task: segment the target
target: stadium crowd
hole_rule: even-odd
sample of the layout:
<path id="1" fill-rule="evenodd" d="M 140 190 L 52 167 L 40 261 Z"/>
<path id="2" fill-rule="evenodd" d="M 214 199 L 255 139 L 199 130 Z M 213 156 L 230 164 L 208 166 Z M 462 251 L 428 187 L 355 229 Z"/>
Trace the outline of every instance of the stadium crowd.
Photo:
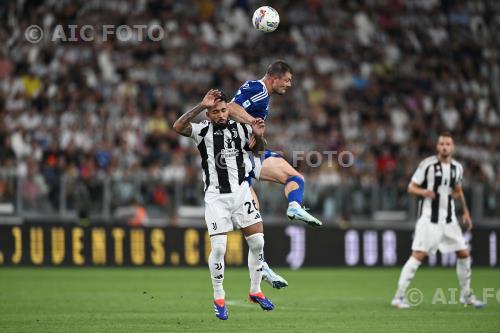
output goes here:
<path id="1" fill-rule="evenodd" d="M 252 29 L 250 17 L 258 1 L 169 1 L 165 0 L 119 1 L 74 1 L 40 0 L 3 2 L 0 6 L 0 166 L 3 175 L 18 174 L 30 180 L 22 191 L 35 204 L 38 196 L 47 195 L 55 207 L 62 174 L 83 180 L 88 200 L 95 199 L 93 183 L 95 179 L 127 179 L 132 176 L 142 179 L 160 179 L 167 182 L 183 180 L 183 200 L 195 202 L 200 188 L 197 153 L 187 140 L 175 134 L 171 126 L 178 115 L 197 103 L 208 88 L 217 87 L 231 96 L 245 80 L 262 77 L 268 63 L 277 58 L 285 59 L 294 69 L 293 87 L 286 96 L 273 96 L 266 132 L 271 149 L 283 151 L 290 160 L 294 151 L 350 151 L 355 155 L 354 165 L 344 168 L 327 160 L 294 163 L 307 177 L 309 188 L 319 196 L 322 188 L 354 185 L 364 189 L 374 185 L 396 189 L 395 200 L 399 200 L 419 160 L 433 153 L 435 140 L 441 131 L 450 131 L 456 140 L 456 158 L 464 164 L 466 184 L 481 182 L 494 188 L 500 187 L 500 37 L 500 2 L 494 0 L 460 1 L 440 0 L 272 1 L 282 19 L 278 31 L 264 35 Z M 104 25 L 131 25 L 136 24 L 161 25 L 166 35 L 159 41 L 131 39 L 123 42 L 114 36 L 103 42 L 99 29 Z M 92 41 L 49 39 L 56 25 L 73 25 L 80 27 L 87 24 L 96 27 Z M 167 204 L 170 195 L 169 186 L 156 186 L 143 193 L 159 204 Z M 31 24 L 41 25 L 45 37 L 39 44 L 26 41 L 24 30 Z M 120 180 L 112 192 L 124 202 L 133 198 L 133 186 Z M 0 198 L 9 196 L 5 181 L 0 188 Z"/>

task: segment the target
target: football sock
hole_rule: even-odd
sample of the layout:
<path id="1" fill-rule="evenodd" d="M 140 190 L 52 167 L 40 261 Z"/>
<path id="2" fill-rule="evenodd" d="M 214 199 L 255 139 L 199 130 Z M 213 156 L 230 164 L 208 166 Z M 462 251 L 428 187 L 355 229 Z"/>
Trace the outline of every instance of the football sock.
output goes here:
<path id="1" fill-rule="evenodd" d="M 208 259 L 208 263 L 211 276 L 212 283 L 214 291 L 214 299 L 225 299 L 225 293 L 223 288 L 224 272 L 225 266 L 224 262 L 224 258 L 226 250 L 227 239 L 227 235 L 216 235 L 210 237 L 211 245 L 211 251 Z"/>
<path id="2" fill-rule="evenodd" d="M 402 269 L 400 277 L 398 283 L 398 289 L 396 293 L 395 298 L 404 298 L 406 290 L 414 277 L 417 270 L 421 264 L 421 262 L 411 255 L 405 264 Z"/>
<path id="3" fill-rule="evenodd" d="M 260 284 L 262 279 L 264 256 L 263 252 L 264 246 L 264 233 L 255 233 L 245 238 L 249 247 L 248 260 L 248 264 L 250 279 L 250 293 L 261 292 Z"/>
<path id="4" fill-rule="evenodd" d="M 289 183 L 293 182 L 297 184 L 298 186 L 299 187 L 289 192 L 287 198 L 290 206 L 293 202 L 297 203 L 300 207 L 303 201 L 304 193 L 304 181 L 302 177 L 298 176 L 293 176 L 288 178 L 285 184 L 285 188 Z"/>
<path id="5" fill-rule="evenodd" d="M 461 290 L 461 296 L 464 296 L 469 294 L 470 293 L 471 271 L 471 259 L 472 258 L 469 257 L 465 258 L 457 258 L 456 267 L 457 275 L 459 282 Z"/>

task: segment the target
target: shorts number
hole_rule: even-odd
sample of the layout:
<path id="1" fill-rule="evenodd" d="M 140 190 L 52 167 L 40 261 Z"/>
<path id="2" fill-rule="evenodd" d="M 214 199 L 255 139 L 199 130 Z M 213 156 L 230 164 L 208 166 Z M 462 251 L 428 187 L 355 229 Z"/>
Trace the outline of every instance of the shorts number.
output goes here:
<path id="1" fill-rule="evenodd" d="M 244 203 L 245 206 L 247 206 L 247 213 L 250 214 L 254 212 L 256 210 L 257 210 L 258 210 L 256 206 L 255 200 L 252 200 L 252 202 L 248 202 L 250 201 Z M 252 210 L 252 204 L 253 206 L 254 210 Z"/>
<path id="2" fill-rule="evenodd" d="M 217 225 L 214 221 L 214 223 L 212 223 L 212 226 L 213 230 L 217 230 Z"/>

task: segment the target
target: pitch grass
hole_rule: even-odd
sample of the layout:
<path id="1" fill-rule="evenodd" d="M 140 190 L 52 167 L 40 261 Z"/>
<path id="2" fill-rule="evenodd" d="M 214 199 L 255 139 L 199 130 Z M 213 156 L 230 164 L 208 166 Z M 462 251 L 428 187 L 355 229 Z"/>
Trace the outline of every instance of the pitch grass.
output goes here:
<path id="1" fill-rule="evenodd" d="M 229 304 L 230 318 L 224 322 L 215 318 L 212 307 L 212 294 L 208 270 L 200 268 L 171 268 L 167 269 L 117 268 L 1 268 L 0 273 L 0 332 L 239 332 L 478 332 L 500 332 L 500 300 L 490 299 L 487 307 L 483 309 L 465 308 L 460 305 L 431 304 L 436 288 L 455 288 L 457 284 L 454 269 L 421 268 L 412 286 L 422 290 L 424 297 L 423 304 L 410 310 L 395 310 L 389 305 L 400 269 L 305 269 L 294 271 L 283 269 L 278 270 L 289 280 L 290 287 L 284 290 L 273 290 L 264 284 L 264 292 L 277 305 L 273 312 L 263 312 L 258 305 L 247 302 L 248 274 L 245 269 L 228 268 L 225 277 L 226 297 Z M 473 269 L 473 285 L 480 296 L 484 287 L 500 290 L 500 270 L 484 269 Z"/>

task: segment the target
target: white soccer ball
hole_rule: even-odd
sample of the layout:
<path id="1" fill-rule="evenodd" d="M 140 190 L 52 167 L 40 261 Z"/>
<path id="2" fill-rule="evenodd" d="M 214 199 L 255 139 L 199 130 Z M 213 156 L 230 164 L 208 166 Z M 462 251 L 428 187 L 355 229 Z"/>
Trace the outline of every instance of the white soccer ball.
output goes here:
<path id="1" fill-rule="evenodd" d="M 273 8 L 269 6 L 262 6 L 255 11 L 253 15 L 252 21 L 254 28 L 262 32 L 271 32 L 277 29 L 280 21 L 279 15 L 277 11 Z"/>

